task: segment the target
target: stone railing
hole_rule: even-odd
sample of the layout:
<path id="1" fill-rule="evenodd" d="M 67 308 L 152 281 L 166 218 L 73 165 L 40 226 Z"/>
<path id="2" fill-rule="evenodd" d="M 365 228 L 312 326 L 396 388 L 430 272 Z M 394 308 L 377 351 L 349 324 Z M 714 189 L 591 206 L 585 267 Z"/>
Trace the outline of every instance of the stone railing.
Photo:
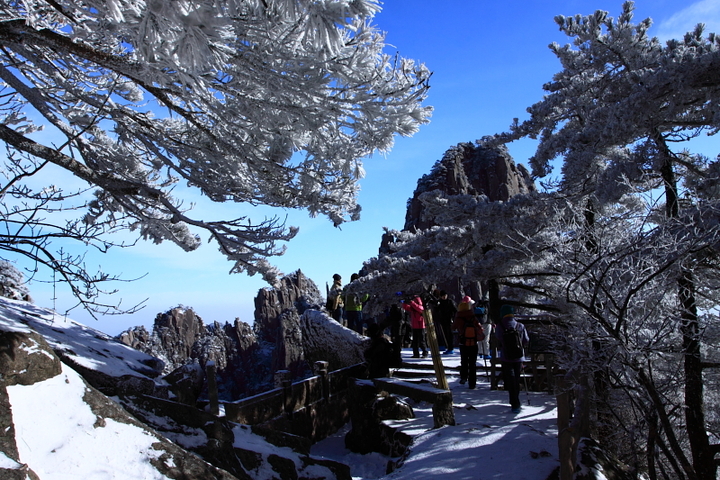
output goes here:
<path id="1" fill-rule="evenodd" d="M 277 371 L 275 377 L 275 389 L 250 397 L 233 402 L 222 403 L 228 421 L 254 426 L 262 426 L 307 438 L 314 442 L 321 440 L 334 433 L 347 423 L 349 419 L 347 394 L 350 383 L 362 373 L 363 365 L 355 365 L 331 372 L 327 370 L 328 362 L 316 362 L 314 366 L 315 376 L 293 383 L 290 378 L 290 371 Z"/>

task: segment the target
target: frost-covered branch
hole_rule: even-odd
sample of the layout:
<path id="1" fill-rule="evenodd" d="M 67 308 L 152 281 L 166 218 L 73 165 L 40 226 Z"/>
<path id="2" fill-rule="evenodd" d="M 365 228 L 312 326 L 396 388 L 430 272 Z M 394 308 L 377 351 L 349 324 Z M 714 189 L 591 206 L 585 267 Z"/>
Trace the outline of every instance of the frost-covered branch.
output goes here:
<path id="1" fill-rule="evenodd" d="M 429 119 L 431 108 L 424 105 L 430 73 L 424 65 L 384 53 L 384 35 L 371 24 L 379 5 L 375 0 L 244 0 L 198 1 L 60 0 L 30 2 L 10 2 L 0 5 L 0 137 L 10 155 L 47 161 L 38 171 L 5 174 L 14 181 L 46 182 L 60 169 L 75 175 L 97 191 L 72 207 L 86 210 L 83 221 L 129 229 L 156 243 L 169 240 L 190 251 L 199 245 L 198 231 L 208 233 L 232 263 L 232 272 L 262 273 L 270 282 L 279 273 L 266 259 L 285 251 L 276 244 L 291 239 L 296 231 L 274 218 L 259 223 L 246 219 L 197 219 L 178 196 L 178 181 L 213 201 L 305 209 L 312 215 L 325 215 L 336 225 L 359 218 L 358 182 L 364 174 L 361 159 L 376 151 L 389 151 L 396 134 L 410 136 Z"/>

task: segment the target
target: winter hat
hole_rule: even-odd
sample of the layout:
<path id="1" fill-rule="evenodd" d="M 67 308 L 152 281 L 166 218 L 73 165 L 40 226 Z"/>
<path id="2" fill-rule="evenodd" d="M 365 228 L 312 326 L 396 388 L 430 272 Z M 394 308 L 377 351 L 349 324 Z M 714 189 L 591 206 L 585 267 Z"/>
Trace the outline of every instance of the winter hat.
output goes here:
<path id="1" fill-rule="evenodd" d="M 341 276 L 337 273 L 333 275 L 333 279 L 336 280 L 340 280 L 341 278 Z"/>
<path id="2" fill-rule="evenodd" d="M 458 306 L 458 311 L 469 311 L 470 309 L 470 304 L 466 302 L 461 302 Z"/>
<path id="3" fill-rule="evenodd" d="M 468 305 L 472 305 L 476 302 L 469 296 L 466 296 L 462 299 L 462 303 L 467 303 Z"/>
<path id="4" fill-rule="evenodd" d="M 500 318 L 504 317 L 508 315 L 514 315 L 514 307 L 510 305 L 502 305 L 500 312 Z"/>

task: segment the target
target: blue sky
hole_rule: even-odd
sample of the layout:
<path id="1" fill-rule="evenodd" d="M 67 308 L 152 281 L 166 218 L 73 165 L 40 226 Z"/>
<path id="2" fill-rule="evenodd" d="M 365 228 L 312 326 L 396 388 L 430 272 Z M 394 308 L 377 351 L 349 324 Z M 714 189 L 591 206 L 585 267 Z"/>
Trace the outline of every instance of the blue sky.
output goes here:
<path id="1" fill-rule="evenodd" d="M 430 124 L 423 126 L 413 138 L 397 138 L 394 149 L 385 156 L 377 155 L 365 160 L 366 178 L 362 180 L 359 201 L 363 208 L 361 220 L 335 228 L 324 218 L 310 218 L 305 211 L 261 210 L 258 215 L 287 215 L 287 224 L 301 227 L 299 235 L 287 245 L 287 253 L 273 261 L 286 274 L 300 269 L 323 290 L 334 273 L 342 274 L 344 281 L 361 268 L 364 261 L 377 254 L 383 227 L 399 229 L 404 225 L 405 207 L 418 181 L 451 146 L 505 130 L 515 117 L 526 119 L 526 108 L 543 97 L 542 85 L 559 69 L 559 63 L 547 47 L 551 42 L 568 43 L 552 19 L 556 15 L 589 14 L 601 8 L 616 17 L 621 11 L 622 1 L 548 0 L 507 0 L 501 3 L 476 0 L 388 0 L 374 22 L 379 29 L 387 32 L 388 51 L 426 64 L 433 74 L 428 102 L 435 110 Z M 147 298 L 146 307 L 135 315 L 103 317 L 97 322 L 79 308 L 69 313 L 70 317 L 113 335 L 134 325 L 152 326 L 156 315 L 180 304 L 191 307 L 208 323 L 241 320 L 252 324 L 257 290 L 267 286 L 260 278 L 228 274 L 231 265 L 218 253 L 215 244 L 205 244 L 197 251 L 188 254 L 171 244 L 156 245 L 143 242 L 132 248 L 111 250 L 107 255 L 90 253 L 85 261 L 90 269 L 98 267 L 126 278 L 144 277 L 136 281 L 114 285 L 120 292 L 106 299 L 130 306 Z M 689 3 L 672 0 L 636 1 L 635 21 L 650 17 L 655 21 L 650 33 L 663 39 L 679 37 L 700 22 L 706 23 L 709 31 L 720 32 L 720 0 L 705 0 Z M 36 304 L 62 312 L 74 304 L 67 291 L 53 284 L 33 282 L 29 288 Z M 234 217 L 253 213 L 247 206 L 211 205 L 200 203 L 197 207 L 205 217 L 214 219 L 226 212 Z M 521 164 L 533 153 L 533 143 L 527 140 L 510 146 L 511 155 Z M 717 139 L 708 143 L 712 157 L 719 151 Z"/>

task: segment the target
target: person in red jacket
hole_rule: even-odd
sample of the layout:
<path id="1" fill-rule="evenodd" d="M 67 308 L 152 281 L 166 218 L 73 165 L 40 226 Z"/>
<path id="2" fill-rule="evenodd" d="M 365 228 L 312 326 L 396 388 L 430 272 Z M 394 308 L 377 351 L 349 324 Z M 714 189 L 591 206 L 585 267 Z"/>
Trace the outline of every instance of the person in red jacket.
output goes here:
<path id="1" fill-rule="evenodd" d="M 402 301 L 401 305 L 403 309 L 409 312 L 411 318 L 412 338 L 413 358 L 419 358 L 420 350 L 422 350 L 422 356 L 427 357 L 428 353 L 425 340 L 425 323 L 423 314 L 424 310 L 422 299 L 418 296 L 417 296 L 410 301 Z"/>
<path id="2" fill-rule="evenodd" d="M 469 296 L 465 296 L 462 301 L 458 306 L 458 310 L 453 323 L 453 330 L 458 332 L 460 355 L 461 359 L 460 370 L 460 383 L 464 385 L 467 380 L 470 389 L 476 388 L 477 370 L 478 342 L 484 338 L 484 333 L 471 306 L 475 303 Z"/>

